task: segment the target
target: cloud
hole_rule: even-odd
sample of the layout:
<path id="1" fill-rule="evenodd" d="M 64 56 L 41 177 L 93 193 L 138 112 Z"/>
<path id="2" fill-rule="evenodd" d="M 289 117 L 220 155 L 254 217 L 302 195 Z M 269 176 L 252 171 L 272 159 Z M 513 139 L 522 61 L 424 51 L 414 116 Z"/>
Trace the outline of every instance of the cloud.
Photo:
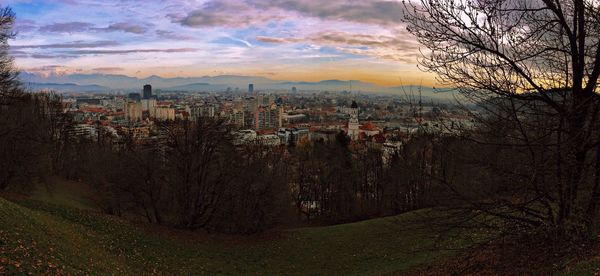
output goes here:
<path id="1" fill-rule="evenodd" d="M 147 32 L 148 31 L 148 27 L 141 25 L 124 22 L 120 22 L 122 23 L 118 23 L 112 24 L 105 28 L 94 28 L 94 30 L 102 31 L 106 31 L 110 32 L 115 31 L 119 31 L 136 34 L 143 34 Z"/>
<path id="2" fill-rule="evenodd" d="M 79 22 L 67 22 L 63 23 L 55 23 L 43 26 L 39 28 L 39 32 L 50 33 L 67 33 L 88 32 L 92 31 L 107 32 L 112 32 L 119 31 L 128 33 L 139 34 L 143 34 L 147 32 L 149 28 L 148 26 L 126 22 L 114 23 L 106 27 L 97 27 L 93 23 Z"/>
<path id="3" fill-rule="evenodd" d="M 358 46 L 366 46 L 379 47 L 392 48 L 400 50 L 418 50 L 418 44 L 414 43 L 414 41 L 408 37 L 404 36 L 369 35 L 365 34 L 357 34 L 345 32 L 321 32 L 309 38 L 312 42 L 323 44 L 338 44 Z"/>
<path id="4" fill-rule="evenodd" d="M 172 31 L 164 30 L 156 30 L 155 32 L 157 36 L 163 39 L 178 40 L 189 40 L 193 39 L 193 37 L 180 34 Z"/>
<path id="5" fill-rule="evenodd" d="M 28 57 L 38 59 L 50 59 L 61 58 L 61 56 L 52 55 L 40 54 L 31 54 L 26 57 Z"/>
<path id="6" fill-rule="evenodd" d="M 54 76 L 76 73 L 83 71 L 80 69 L 75 69 L 71 68 L 61 65 L 45 65 L 47 66 L 33 67 L 24 69 L 24 71 L 28 72 L 29 73 L 34 73 L 40 76 L 45 77 L 56 75 Z"/>
<path id="7" fill-rule="evenodd" d="M 176 53 L 191 52 L 195 52 L 199 49 L 189 48 L 177 48 L 175 49 L 137 49 L 115 50 L 77 50 L 64 52 L 65 54 L 76 55 L 104 55 L 119 54 L 142 53 Z"/>
<path id="8" fill-rule="evenodd" d="M 80 41 L 74 41 L 72 42 L 61 43 L 51 44 L 25 45 L 14 45 L 10 47 L 13 49 L 61 49 L 66 48 L 64 49 L 73 48 L 94 48 L 112 46 L 116 46 L 120 44 L 115 41 L 94 41 L 90 42 Z"/>
<path id="9" fill-rule="evenodd" d="M 261 42 L 268 43 L 295 43 L 305 41 L 304 39 L 294 38 L 283 38 L 271 37 L 261 36 L 257 36 L 256 39 Z"/>
<path id="10" fill-rule="evenodd" d="M 339 51 L 357 55 L 370 56 L 380 58 L 406 62 L 410 60 L 414 62 L 414 58 L 419 52 L 419 45 L 407 35 L 403 34 L 398 34 L 395 36 L 359 34 L 346 32 L 332 31 L 321 32 L 302 38 L 285 38 L 258 36 L 256 40 L 266 43 L 273 43 L 277 44 L 288 43 L 310 43 L 320 45 L 334 46 Z"/>
<path id="11" fill-rule="evenodd" d="M 285 18 L 275 13 L 271 13 L 257 10 L 252 4 L 244 2 L 239 2 L 228 0 L 222 0 L 220 1 L 210 1 L 204 4 L 201 9 L 193 11 L 186 15 L 176 14 L 171 14 L 167 16 L 173 21 L 189 27 L 238 27 L 252 25 L 266 22 L 272 20 L 279 20 Z"/>
<path id="12" fill-rule="evenodd" d="M 64 23 L 55 23 L 43 26 L 39 28 L 39 32 L 54 33 L 67 33 L 82 32 L 89 31 L 94 25 L 94 24 L 83 22 L 68 22 Z"/>
<path id="13" fill-rule="evenodd" d="M 173 21 L 189 27 L 235 27 L 250 26 L 271 21 L 278 21 L 298 16 L 315 18 L 333 21 L 341 21 L 388 26 L 396 26 L 401 24 L 404 12 L 403 2 L 384 0 L 366 0 L 362 1 L 344 0 L 317 1 L 311 0 L 258 0 L 252 1 L 210 0 L 199 9 L 189 12 L 186 16 L 179 13 L 172 13 L 166 16 Z"/>
<path id="14" fill-rule="evenodd" d="M 27 57 L 28 55 L 28 53 L 24 51 L 10 49 L 9 54 L 11 57 L 18 58 Z"/>
<path id="15" fill-rule="evenodd" d="M 17 19 L 15 23 L 14 30 L 19 33 L 20 32 L 26 32 L 38 29 L 38 27 L 35 22 L 36 21 L 24 19 Z"/>
<path id="16" fill-rule="evenodd" d="M 400 24 L 404 13 L 404 7 L 401 1 L 369 0 L 358 1 L 346 0 L 314 1 L 310 0 L 259 0 L 256 6 L 259 8 L 277 7 L 283 10 L 297 12 L 304 16 L 312 17 L 330 20 L 339 20 L 352 22 L 365 23 L 388 26 Z"/>
<path id="17" fill-rule="evenodd" d="M 124 68 L 118 67 L 99 67 L 97 68 L 92 68 L 91 71 L 103 73 L 110 73 L 122 71 L 124 70 Z"/>

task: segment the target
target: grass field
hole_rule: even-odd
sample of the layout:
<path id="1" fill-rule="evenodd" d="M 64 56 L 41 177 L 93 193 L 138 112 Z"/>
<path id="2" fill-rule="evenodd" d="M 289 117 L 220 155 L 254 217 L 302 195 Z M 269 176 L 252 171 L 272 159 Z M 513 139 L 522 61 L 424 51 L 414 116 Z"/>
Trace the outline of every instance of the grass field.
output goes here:
<path id="1" fill-rule="evenodd" d="M 457 253 L 446 248 L 459 248 L 470 243 L 470 238 L 477 238 L 474 234 L 457 236 L 438 228 L 428 226 L 422 219 L 423 210 L 397 216 L 332 226 L 289 229 L 251 236 L 232 236 L 182 231 L 144 225 L 136 225 L 112 216 L 104 215 L 95 211 L 82 194 L 90 192 L 76 183 L 57 180 L 59 187 L 52 190 L 36 191 L 32 197 L 14 202 L 0 198 L 0 274 L 21 272 L 37 274 L 41 273 L 90 274 L 174 274 L 182 275 L 197 274 L 299 274 L 322 275 L 356 274 L 363 275 L 397 274 L 412 271 L 415 267 L 432 264 Z M 596 258 L 570 268 L 566 274 L 575 275 L 588 274 L 599 266 Z"/>
<path id="2" fill-rule="evenodd" d="M 147 274 L 151 273 L 174 274 L 375 274 L 398 273 L 419 265 L 428 264 L 453 253 L 442 248 L 459 246 L 466 241 L 457 237 L 441 239 L 435 228 L 415 227 L 415 221 L 419 221 L 419 212 L 392 217 L 334 226 L 291 229 L 251 236 L 231 236 L 170 230 L 163 228 L 134 225 L 118 218 L 101 214 L 93 210 L 70 190 L 71 183 L 61 183 L 62 187 L 50 191 L 37 191 L 30 199 L 13 202 L 0 198 L 0 273 L 25 272 L 116 274 Z"/>

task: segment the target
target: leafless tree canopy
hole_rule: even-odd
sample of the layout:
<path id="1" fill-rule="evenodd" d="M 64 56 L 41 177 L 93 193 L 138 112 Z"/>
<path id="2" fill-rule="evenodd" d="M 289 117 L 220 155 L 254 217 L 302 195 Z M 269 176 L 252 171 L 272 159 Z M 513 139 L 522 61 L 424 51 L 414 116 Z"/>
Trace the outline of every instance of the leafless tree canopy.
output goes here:
<path id="1" fill-rule="evenodd" d="M 494 171 L 486 180 L 492 183 L 512 178 L 509 194 L 481 196 L 476 200 L 496 203 L 476 206 L 492 214 L 525 221 L 531 224 L 554 227 L 563 232 L 584 225 L 591 230 L 597 219 L 597 203 L 600 198 L 598 183 L 600 160 L 598 126 L 597 119 L 600 106 L 597 91 L 597 83 L 600 72 L 600 9 L 598 2 L 582 0 L 503 0 L 495 1 L 423 0 L 406 3 L 407 13 L 405 17 L 409 30 L 425 48 L 419 64 L 423 69 L 437 74 L 441 83 L 458 89 L 469 99 L 478 104 L 486 111 L 480 118 L 482 132 L 473 134 L 470 138 L 480 144 L 493 145 L 505 152 L 501 162 L 512 162 L 512 166 L 504 166 L 507 171 Z M 446 174 L 442 179 L 445 184 L 455 186 Z M 465 200 L 473 204 L 475 199 L 471 197 Z"/>

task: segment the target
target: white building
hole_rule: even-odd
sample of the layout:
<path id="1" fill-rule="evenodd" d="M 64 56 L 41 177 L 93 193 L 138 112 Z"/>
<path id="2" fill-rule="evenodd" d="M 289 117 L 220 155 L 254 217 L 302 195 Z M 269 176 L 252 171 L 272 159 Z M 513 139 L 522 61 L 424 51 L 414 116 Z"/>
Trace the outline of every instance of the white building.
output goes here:
<path id="1" fill-rule="evenodd" d="M 165 106 L 158 106 L 154 108 L 154 112 L 151 112 L 151 117 L 152 117 L 159 121 L 174 121 L 175 119 L 175 110 L 176 109 Z"/>
<path id="2" fill-rule="evenodd" d="M 348 124 L 348 136 L 353 140 L 357 140 L 359 136 L 360 131 L 359 116 L 359 109 L 358 104 L 354 101 L 353 101 L 349 112 L 350 118 Z"/>
<path id="3" fill-rule="evenodd" d="M 150 99 L 143 99 L 141 100 L 142 106 L 142 110 L 145 111 L 149 111 L 155 108 L 157 103 L 156 99 L 152 98 Z"/>

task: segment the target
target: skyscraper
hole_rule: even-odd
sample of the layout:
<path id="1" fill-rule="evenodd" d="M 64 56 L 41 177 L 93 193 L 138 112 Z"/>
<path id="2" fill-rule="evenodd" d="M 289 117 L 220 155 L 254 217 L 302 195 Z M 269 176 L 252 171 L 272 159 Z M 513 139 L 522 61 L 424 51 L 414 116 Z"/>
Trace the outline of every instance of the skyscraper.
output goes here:
<path id="1" fill-rule="evenodd" d="M 292 92 L 295 93 L 297 92 L 297 88 L 296 87 L 292 87 Z"/>
<path id="2" fill-rule="evenodd" d="M 254 91 L 254 85 L 253 84 L 249 84 L 248 89 L 248 93 L 253 93 Z"/>
<path id="3" fill-rule="evenodd" d="M 143 98 L 146 99 L 150 99 L 152 96 L 152 86 L 148 84 L 145 84 L 143 88 Z"/>

